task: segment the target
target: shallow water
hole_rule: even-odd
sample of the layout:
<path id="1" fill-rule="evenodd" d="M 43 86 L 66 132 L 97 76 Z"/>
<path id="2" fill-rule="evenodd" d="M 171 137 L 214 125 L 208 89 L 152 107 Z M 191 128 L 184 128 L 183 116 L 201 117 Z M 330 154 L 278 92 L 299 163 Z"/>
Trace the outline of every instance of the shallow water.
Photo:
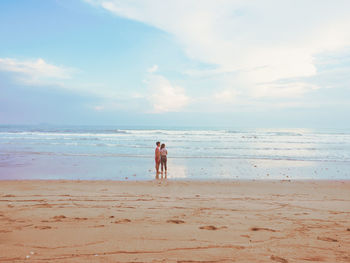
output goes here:
<path id="1" fill-rule="evenodd" d="M 169 154 L 168 158 L 169 178 L 196 179 L 331 179 L 350 179 L 350 131 L 338 130 L 280 129 L 198 129 L 180 128 L 174 129 L 124 128 L 100 126 L 0 126 L 0 179 L 102 179 L 125 180 L 146 180 L 154 178 L 154 150 L 156 140 L 166 143 Z"/>

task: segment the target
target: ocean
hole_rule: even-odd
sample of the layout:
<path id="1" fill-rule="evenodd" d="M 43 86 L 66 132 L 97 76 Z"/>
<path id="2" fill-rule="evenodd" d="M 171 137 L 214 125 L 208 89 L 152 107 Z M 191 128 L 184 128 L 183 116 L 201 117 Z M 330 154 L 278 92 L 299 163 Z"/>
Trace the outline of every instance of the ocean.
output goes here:
<path id="1" fill-rule="evenodd" d="M 52 126 L 48 125 L 30 126 L 21 126 L 1 125 L 0 130 L 0 180 L 16 179 L 62 179 L 85 180 L 151 180 L 155 178 L 154 159 L 155 141 L 165 143 L 168 150 L 168 179 L 204 180 L 231 179 L 249 180 L 254 179 L 261 180 L 332 179 L 339 180 L 350 179 L 350 130 L 279 129 L 183 128 L 169 128 L 165 129 L 144 127 L 88 126 Z"/>

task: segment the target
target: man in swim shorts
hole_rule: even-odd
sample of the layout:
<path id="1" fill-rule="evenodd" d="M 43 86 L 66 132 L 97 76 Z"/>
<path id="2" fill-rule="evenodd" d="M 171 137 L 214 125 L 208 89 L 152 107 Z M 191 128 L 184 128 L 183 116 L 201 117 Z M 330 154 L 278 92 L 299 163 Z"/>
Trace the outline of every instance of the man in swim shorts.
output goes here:
<path id="1" fill-rule="evenodd" d="M 160 160 L 161 160 L 160 153 L 160 142 L 158 141 L 157 143 L 156 141 L 155 157 L 155 166 L 157 174 L 158 176 L 159 172 Z"/>

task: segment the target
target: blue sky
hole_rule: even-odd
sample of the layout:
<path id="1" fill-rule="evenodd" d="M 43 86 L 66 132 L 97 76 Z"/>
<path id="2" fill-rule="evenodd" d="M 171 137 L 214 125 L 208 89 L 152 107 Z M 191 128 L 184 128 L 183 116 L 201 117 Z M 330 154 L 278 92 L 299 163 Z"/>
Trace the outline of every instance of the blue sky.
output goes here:
<path id="1" fill-rule="evenodd" d="M 147 1 L 91 0 L 5 0 L 0 3 L 0 124 L 33 124 L 40 123 L 63 124 L 80 124 L 194 126 L 269 127 L 298 127 L 349 128 L 350 124 L 347 120 L 350 109 L 350 34 L 349 1 L 276 1 L 250 1 L 236 0 L 204 1 L 186 0 L 170 1 L 151 0 Z"/>

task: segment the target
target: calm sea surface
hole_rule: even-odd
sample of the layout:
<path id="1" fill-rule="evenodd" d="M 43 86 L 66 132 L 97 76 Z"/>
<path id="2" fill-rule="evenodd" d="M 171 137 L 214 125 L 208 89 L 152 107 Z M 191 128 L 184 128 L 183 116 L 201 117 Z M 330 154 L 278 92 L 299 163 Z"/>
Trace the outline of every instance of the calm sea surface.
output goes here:
<path id="1" fill-rule="evenodd" d="M 146 180 L 153 179 L 155 175 L 154 166 L 154 154 L 155 142 L 159 140 L 167 145 L 168 153 L 168 178 L 177 179 L 350 179 L 350 130 L 266 129 L 175 129 L 146 129 L 141 127 L 132 129 L 98 126 L 71 127 L 41 126 L 0 126 L 0 179 L 79 179 Z"/>

